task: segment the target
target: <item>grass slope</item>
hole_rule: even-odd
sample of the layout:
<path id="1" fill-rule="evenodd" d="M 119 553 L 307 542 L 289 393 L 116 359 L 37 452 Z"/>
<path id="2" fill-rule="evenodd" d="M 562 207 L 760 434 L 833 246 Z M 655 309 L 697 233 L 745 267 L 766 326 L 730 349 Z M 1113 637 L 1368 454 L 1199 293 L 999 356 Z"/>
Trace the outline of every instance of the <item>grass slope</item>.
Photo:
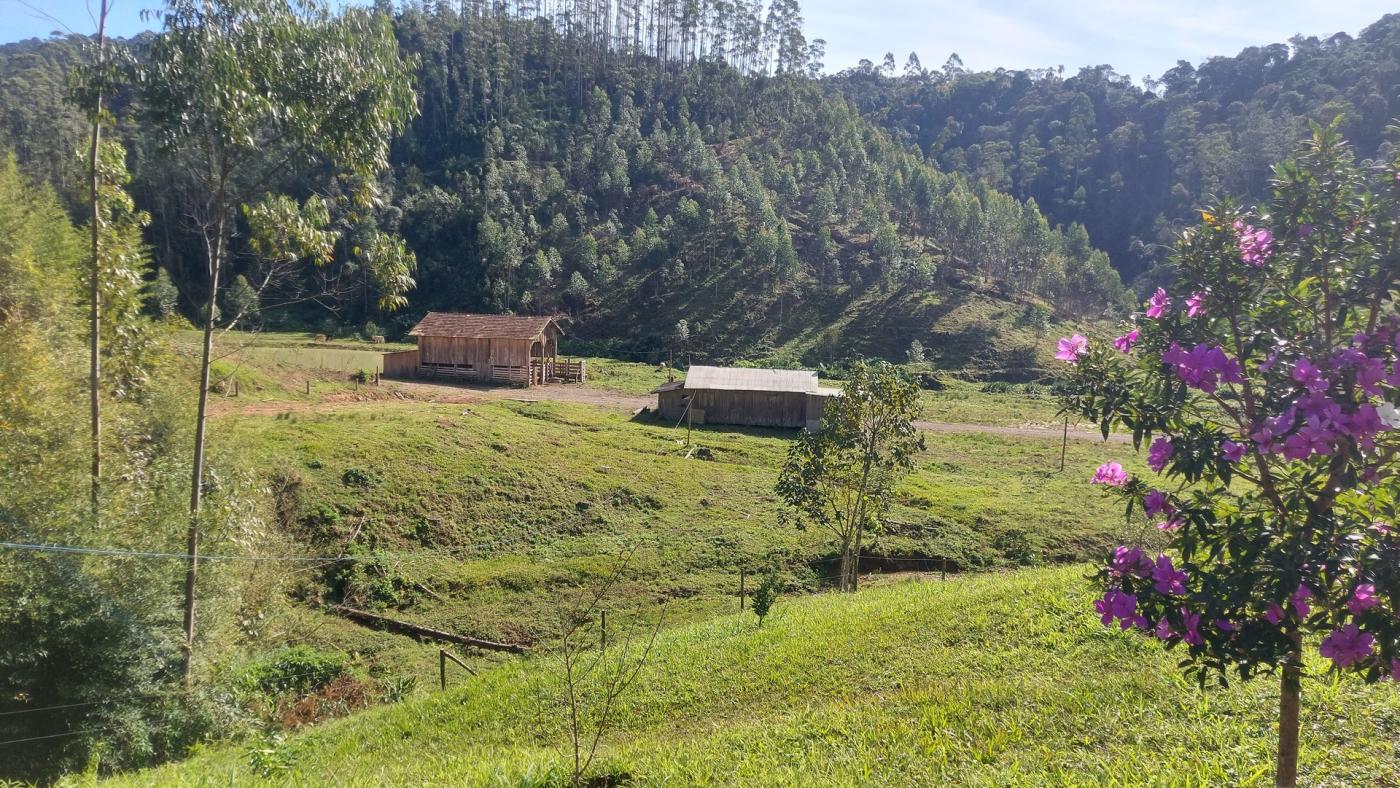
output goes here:
<path id="1" fill-rule="evenodd" d="M 731 604 L 740 565 L 753 565 L 775 552 L 815 588 L 833 551 L 826 534 L 781 525 L 773 487 L 793 432 L 696 427 L 693 443 L 707 448 L 709 459 L 687 458 L 684 427 L 631 419 L 621 412 L 570 403 L 502 401 L 455 405 L 371 401 L 299 413 L 242 416 L 217 422 L 215 439 L 236 441 L 257 458 L 282 494 L 279 505 L 289 535 L 324 552 L 355 544 L 397 555 L 383 566 L 395 587 L 372 600 L 430 624 L 497 639 L 544 637 L 539 622 L 549 617 L 560 593 L 601 572 L 624 546 L 641 544 L 662 552 L 643 567 L 639 599 L 670 599 L 682 613 L 711 612 Z M 955 565 L 982 567 L 1083 559 L 1103 550 L 1125 528 L 1115 506 L 1085 491 L 1087 471 L 1108 456 L 1132 464 L 1128 446 L 1070 441 L 1067 473 L 1058 473 L 1059 441 L 998 435 L 929 433 L 915 472 L 900 487 L 890 529 L 870 546 L 876 556 L 953 559 Z M 935 568 L 906 562 L 898 568 Z"/>
<path id="2" fill-rule="evenodd" d="M 606 743 L 599 771 L 646 785 L 1266 784 L 1270 774 L 1276 687 L 1270 680 L 1203 693 L 1178 676 L 1172 655 L 1145 638 L 1102 628 L 1093 617 L 1082 567 L 963 577 L 944 583 L 896 583 L 858 593 L 784 599 L 762 629 L 747 615 L 731 615 L 663 632 L 653 660 L 619 707 L 620 725 Z M 268 783 L 515 785 L 559 783 L 565 729 L 554 693 L 558 665 L 549 658 L 533 658 L 492 670 L 461 688 L 369 712 L 292 737 L 255 768 L 246 750 L 235 745 L 199 755 L 186 763 L 119 779 L 122 785 L 214 785 Z M 1388 784 L 1400 770 L 1400 697 L 1393 688 L 1322 677 L 1306 681 L 1302 775 L 1311 784 Z"/>

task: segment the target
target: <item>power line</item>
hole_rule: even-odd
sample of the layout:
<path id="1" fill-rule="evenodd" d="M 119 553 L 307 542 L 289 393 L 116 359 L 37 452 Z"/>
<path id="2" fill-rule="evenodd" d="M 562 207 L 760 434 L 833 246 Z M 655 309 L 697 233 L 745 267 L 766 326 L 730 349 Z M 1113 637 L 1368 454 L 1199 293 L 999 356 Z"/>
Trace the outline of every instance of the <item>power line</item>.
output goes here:
<path id="1" fill-rule="evenodd" d="M 463 553 L 482 548 L 465 546 L 454 550 L 436 551 L 380 552 L 358 555 L 320 556 L 272 555 L 202 554 L 196 556 L 201 560 L 327 563 L 365 561 L 399 560 L 413 558 L 457 558 Z M 38 543 L 31 543 L 0 541 L 0 549 L 23 551 L 133 558 L 188 560 L 188 553 L 133 550 Z"/>
<path id="2" fill-rule="evenodd" d="M 117 726 L 108 726 L 104 727 L 80 730 L 25 738 L 0 741 L 0 746 L 44 740 L 91 733 L 97 733 L 112 730 Z"/>
<path id="3" fill-rule="evenodd" d="M 9 716 L 30 713 L 35 713 L 60 709 L 75 708 L 102 704 L 115 701 L 115 699 L 100 700 L 84 702 L 55 705 L 44 707 L 30 708 L 6 711 L 0 711 L 0 716 Z"/>

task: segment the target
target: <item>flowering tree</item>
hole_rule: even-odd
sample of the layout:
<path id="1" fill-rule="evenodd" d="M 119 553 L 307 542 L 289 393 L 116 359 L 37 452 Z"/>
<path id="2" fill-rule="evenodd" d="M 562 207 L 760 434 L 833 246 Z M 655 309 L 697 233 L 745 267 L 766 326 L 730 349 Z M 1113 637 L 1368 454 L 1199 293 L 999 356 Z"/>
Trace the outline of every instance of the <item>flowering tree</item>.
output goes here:
<path id="1" fill-rule="evenodd" d="M 1356 165 L 1334 128 L 1318 129 L 1294 160 L 1277 166 L 1273 207 L 1258 214 L 1226 201 L 1181 236 L 1176 257 L 1180 275 L 1174 291 L 1156 290 L 1140 320 L 1109 346 L 1075 336 L 1061 341 L 1057 356 L 1073 366 L 1066 409 L 1097 421 L 1106 437 L 1113 428 L 1131 431 L 1136 447 L 1147 446 L 1148 477 L 1133 477 L 1115 462 L 1102 465 L 1091 480 L 1124 501 L 1129 518 L 1138 506 L 1167 534 L 1170 549 L 1156 557 L 1133 545 L 1119 546 L 1097 577 L 1105 592 L 1094 605 L 1104 624 L 1144 631 L 1187 653 L 1182 665 L 1201 682 L 1276 673 L 1281 679 L 1277 784 L 1296 784 L 1300 687 L 1305 642 L 1317 642 L 1331 669 L 1357 672 L 1370 682 L 1400 676 L 1400 535 L 1395 530 L 1400 491 L 1397 475 L 1400 327 L 1395 298 L 1400 284 L 1400 161 Z"/>

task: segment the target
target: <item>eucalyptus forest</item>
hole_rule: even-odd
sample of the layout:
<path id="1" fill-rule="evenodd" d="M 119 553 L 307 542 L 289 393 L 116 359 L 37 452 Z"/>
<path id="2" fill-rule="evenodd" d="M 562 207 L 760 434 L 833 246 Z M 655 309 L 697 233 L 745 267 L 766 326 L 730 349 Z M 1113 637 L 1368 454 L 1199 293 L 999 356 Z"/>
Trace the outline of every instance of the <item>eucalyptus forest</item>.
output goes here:
<path id="1" fill-rule="evenodd" d="M 1107 64 L 974 71 L 954 53 L 881 53 L 836 71 L 795 0 L 377 0 L 369 7 L 304 0 L 168 0 L 134 38 L 107 35 L 108 0 L 93 0 L 95 30 L 0 44 L 0 760 L 0 783 L 565 785 L 1063 783 L 1390 784 L 1400 769 L 1395 630 L 1396 487 L 1396 195 L 1400 105 L 1400 14 L 1385 15 L 1357 33 L 1303 34 L 1132 77 Z M 380 353 L 412 350 L 413 327 L 429 312 L 558 317 L 561 355 L 586 359 L 588 379 L 516 390 L 382 379 Z M 815 370 L 834 401 L 810 433 L 659 418 L 651 404 L 692 365 Z M 1277 576 L 1298 592 L 1248 620 Z M 1086 494 L 1090 475 L 1127 509 Z"/>

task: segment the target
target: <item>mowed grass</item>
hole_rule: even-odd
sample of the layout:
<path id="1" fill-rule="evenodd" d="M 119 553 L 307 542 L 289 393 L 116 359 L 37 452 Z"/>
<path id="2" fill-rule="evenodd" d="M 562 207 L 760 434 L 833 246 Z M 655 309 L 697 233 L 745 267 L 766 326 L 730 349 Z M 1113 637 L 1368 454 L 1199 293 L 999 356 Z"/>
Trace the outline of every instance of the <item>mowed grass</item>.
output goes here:
<path id="1" fill-rule="evenodd" d="M 629 418 L 625 413 L 570 403 L 498 401 L 451 405 L 377 401 L 271 415 L 242 415 L 217 421 L 215 440 L 238 441 L 285 490 L 286 529 L 312 551 L 340 550 L 351 543 L 392 555 L 387 566 L 404 580 L 400 599 L 385 601 L 416 620 L 496 640 L 545 637 L 559 599 L 584 581 L 606 573 L 622 550 L 640 546 L 636 600 L 641 604 L 668 600 L 680 617 L 732 608 L 740 570 L 776 557 L 809 589 L 820 588 L 835 548 L 825 532 L 782 523 L 774 483 L 795 432 L 697 427 L 692 440 L 706 459 L 686 455 L 685 428 Z M 987 568 L 1093 558 L 1123 535 L 1122 513 L 1086 484 L 1093 467 L 1108 458 L 1134 463 L 1128 446 L 1071 440 L 1066 473 L 1059 473 L 1059 442 L 999 435 L 929 433 L 915 470 L 898 489 L 888 530 L 866 543 L 871 556 L 920 559 L 898 567 L 935 570 L 949 557 L 953 568 Z"/>
<path id="2" fill-rule="evenodd" d="M 1179 676 L 1173 655 L 1150 638 L 1101 627 L 1093 615 L 1084 566 L 966 576 L 943 582 L 896 582 L 850 594 L 783 598 L 762 628 L 748 614 L 732 614 L 664 631 L 639 679 L 617 705 L 617 726 L 605 739 L 596 771 L 640 785 L 1081 785 L 1088 784 L 1261 785 L 1270 784 L 1277 688 L 1273 679 L 1203 691 Z M 118 778 L 122 785 L 337 784 L 526 785 L 563 784 L 566 730 L 558 691 L 560 665 L 553 657 L 533 657 L 490 670 L 462 687 L 367 712 L 292 736 L 255 767 L 246 747 L 233 745 L 202 753 L 182 764 Z M 1393 785 L 1400 770 L 1400 697 L 1393 687 L 1319 675 L 1305 680 L 1302 775 L 1308 784 Z"/>

